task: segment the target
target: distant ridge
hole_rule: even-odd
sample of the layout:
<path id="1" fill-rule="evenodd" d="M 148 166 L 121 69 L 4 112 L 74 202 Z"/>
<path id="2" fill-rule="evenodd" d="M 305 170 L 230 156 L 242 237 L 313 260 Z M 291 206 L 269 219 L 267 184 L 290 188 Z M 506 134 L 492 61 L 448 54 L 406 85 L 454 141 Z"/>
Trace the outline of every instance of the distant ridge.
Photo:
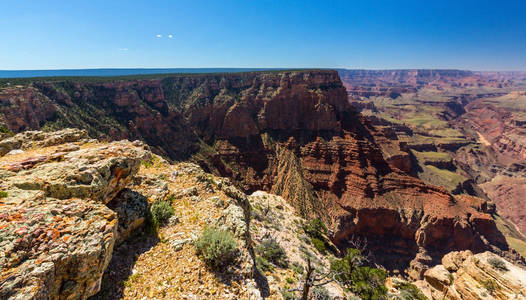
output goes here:
<path id="1" fill-rule="evenodd" d="M 278 68 L 104 68 L 100 69 L 69 69 L 47 70 L 0 70 L 0 78 L 20 78 L 43 77 L 81 76 L 119 76 L 136 75 L 159 74 L 182 73 L 218 73 L 241 72 L 279 70 Z"/>

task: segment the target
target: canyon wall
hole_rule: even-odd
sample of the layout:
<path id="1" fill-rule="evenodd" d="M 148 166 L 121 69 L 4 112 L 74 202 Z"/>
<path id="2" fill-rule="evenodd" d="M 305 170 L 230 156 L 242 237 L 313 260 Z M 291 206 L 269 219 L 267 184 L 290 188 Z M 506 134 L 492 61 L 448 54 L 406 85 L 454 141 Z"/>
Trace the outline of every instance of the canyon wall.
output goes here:
<path id="1" fill-rule="evenodd" d="M 514 91 L 499 97 L 477 99 L 466 106 L 467 113 L 457 121 L 459 127 L 463 128 L 467 133 L 477 138 L 480 144 L 477 148 L 462 149 L 459 153 L 458 161 L 477 179 L 482 189 L 496 204 L 499 212 L 514 223 L 522 233 L 526 233 L 526 213 L 523 208 L 526 177 L 526 121 L 526 91 Z"/>
<path id="2" fill-rule="evenodd" d="M 488 199 L 497 209 L 493 215 L 513 248 L 525 255 L 526 238 L 519 231 L 525 232 L 526 217 L 524 209 L 524 183 L 526 179 L 525 153 L 526 95 L 524 89 L 525 77 L 523 72 L 472 72 L 441 70 L 379 70 L 375 71 L 339 70 L 344 84 L 348 90 L 348 99 L 374 126 L 371 130 L 387 161 L 392 165 L 428 183 L 442 186 L 455 194 L 466 193 Z"/>
<path id="3" fill-rule="evenodd" d="M 68 127 L 84 128 L 94 137 L 143 139 L 157 152 L 173 159 L 190 159 L 197 162 L 206 169 L 230 178 L 246 192 L 262 189 L 281 195 L 303 215 L 322 218 L 329 226 L 335 243 L 344 249 L 353 238 L 366 238 L 370 249 L 380 262 L 393 269 L 405 269 L 411 266 L 412 275 L 419 277 L 428 266 L 439 262 L 442 255 L 452 250 L 493 251 L 499 252 L 508 251 L 508 245 L 487 211 L 485 202 L 479 198 L 453 195 L 443 188 L 427 184 L 392 167 L 385 160 L 363 118 L 347 101 L 347 93 L 336 71 L 305 71 L 261 72 L 252 73 L 160 76 L 156 79 L 131 79 L 127 80 L 81 79 L 30 82 L 26 85 L 2 88 L 0 95 L 0 122 L 11 131 Z"/>
<path id="4" fill-rule="evenodd" d="M 512 85 L 514 79 L 520 78 L 524 77 L 522 73 L 506 72 L 474 72 L 465 70 L 427 69 L 383 70 L 355 70 L 339 69 L 339 73 L 345 86 L 351 95 L 368 97 L 382 95 L 388 95 L 394 99 L 404 93 L 413 92 L 421 88 L 426 88 L 438 90 L 444 90 L 450 88 L 467 88 L 490 87 L 502 88 Z"/>

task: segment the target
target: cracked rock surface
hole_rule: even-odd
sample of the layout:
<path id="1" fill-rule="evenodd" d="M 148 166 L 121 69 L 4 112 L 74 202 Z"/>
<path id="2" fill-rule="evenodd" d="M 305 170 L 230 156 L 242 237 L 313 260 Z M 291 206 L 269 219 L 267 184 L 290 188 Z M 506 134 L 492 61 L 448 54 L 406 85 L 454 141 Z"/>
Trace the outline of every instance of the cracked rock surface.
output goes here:
<path id="1" fill-rule="evenodd" d="M 124 141 L 105 144 L 87 141 L 85 131 L 72 129 L 51 133 L 35 132 L 23 133 L 1 141 L 0 145 L 14 144 L 14 149 L 27 149 L 12 155 L 0 157 L 0 190 L 2 194 L 0 201 L 0 299 L 84 299 L 98 292 L 102 275 L 110 260 L 118 233 L 118 214 L 105 205 L 111 200 L 130 182 L 131 178 L 139 169 L 141 160 L 150 156 L 150 152 L 141 144 Z M 31 148 L 23 145 L 39 145 Z"/>

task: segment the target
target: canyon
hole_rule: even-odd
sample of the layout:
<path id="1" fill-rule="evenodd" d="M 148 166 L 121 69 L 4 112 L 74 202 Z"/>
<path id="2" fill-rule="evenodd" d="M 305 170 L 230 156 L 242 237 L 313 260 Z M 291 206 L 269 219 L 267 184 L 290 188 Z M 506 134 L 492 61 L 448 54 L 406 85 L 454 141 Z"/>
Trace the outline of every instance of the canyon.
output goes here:
<path id="1" fill-rule="evenodd" d="M 76 78 L 0 80 L 0 155 L 16 150 L 24 151 L 60 143 L 51 137 L 43 144 L 32 134 L 12 135 L 30 130 L 51 132 L 65 128 L 83 129 L 72 140 L 87 139 L 81 143 L 88 151 L 95 151 L 87 138 L 97 139 L 99 143 L 123 140 L 141 140 L 156 154 L 173 163 L 194 162 L 205 172 L 229 179 L 242 193 L 251 194 L 261 190 L 280 196 L 300 216 L 308 220 L 318 218 L 328 226 L 328 238 L 342 251 L 349 247 L 355 239 L 364 239 L 375 261 L 393 273 L 401 273 L 415 280 L 422 279 L 428 270 L 441 263 L 447 252 L 469 250 L 476 254 L 490 251 L 518 265 L 524 265 L 524 259 L 520 256 L 525 220 L 521 195 L 525 154 L 522 109 L 524 94 L 520 91 L 522 74 L 481 74 L 467 71 L 443 70 L 364 71 L 346 70 L 303 70 L 221 74 L 153 75 L 126 78 L 82 77 Z M 131 197 L 120 194 L 134 179 L 140 160 L 151 159 L 150 153 L 141 150 L 144 144 L 114 144 L 100 145 L 102 153 L 118 152 L 132 160 L 120 172 L 114 171 L 102 182 L 109 182 L 103 189 L 71 191 L 67 183 L 54 184 L 65 190 L 46 190 L 48 186 L 17 183 L 24 169 L 45 168 L 37 163 L 18 161 L 5 166 L 2 189 L 40 191 L 44 188 L 45 198 L 64 199 L 71 197 L 95 199 L 94 207 L 101 211 L 100 218 L 111 223 L 111 212 L 99 202 L 126 205 Z M 99 276 L 97 280 L 62 277 L 56 281 L 74 281 L 80 285 L 68 285 L 72 294 L 88 289 L 91 296 L 100 285 L 100 278 L 110 259 L 103 254 L 94 271 Z M 113 223 L 104 227 L 115 238 L 106 241 L 105 253 L 127 238 L 130 229 L 116 227 Z M 65 157 L 71 160 L 80 155 L 73 152 Z M 19 263 L 13 253 L 10 267 Z M 250 256 L 250 243 L 246 240 L 247 250 L 244 255 Z"/>
<path id="2" fill-rule="evenodd" d="M 466 193 L 490 200 L 497 208 L 498 215 L 497 219 L 506 233 L 508 240 L 524 254 L 524 199 L 521 192 L 524 187 L 524 92 L 525 74 L 520 72 L 456 72 L 437 70 L 432 74 L 417 70 L 401 72 L 359 72 L 342 70 L 342 78 L 348 89 L 349 100 L 378 129 L 377 139 L 386 157 L 392 158 L 407 171 L 427 182 L 443 186 L 455 194 Z M 390 91 L 393 87 L 405 89 L 395 95 Z M 385 138 L 385 130 L 391 138 Z"/>

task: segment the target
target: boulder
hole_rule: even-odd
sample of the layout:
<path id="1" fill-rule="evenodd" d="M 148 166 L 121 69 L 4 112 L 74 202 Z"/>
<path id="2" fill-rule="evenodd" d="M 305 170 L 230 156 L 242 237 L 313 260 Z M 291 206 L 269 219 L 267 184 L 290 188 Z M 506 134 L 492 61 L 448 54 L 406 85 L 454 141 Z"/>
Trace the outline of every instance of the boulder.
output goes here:
<path id="1" fill-rule="evenodd" d="M 46 196 L 61 199 L 66 199 L 71 197 L 90 198 L 104 203 L 108 202 L 131 181 L 131 176 L 138 171 L 141 161 L 148 158 L 151 154 L 143 149 L 131 146 L 130 142 L 115 142 L 113 143 L 85 148 L 65 154 L 60 161 L 53 161 L 38 165 L 30 169 L 21 171 L 9 179 L 9 184 L 23 190 L 39 190 L 44 191 Z M 47 161 L 43 157 L 40 162 Z"/>
<path id="2" fill-rule="evenodd" d="M 111 258 L 115 241 L 123 238 L 143 222 L 147 207 L 143 198 L 130 192 L 120 192 L 138 170 L 141 160 L 149 158 L 151 154 L 141 144 L 122 141 L 105 144 L 86 144 L 69 153 L 61 152 L 58 159 L 52 159 L 60 149 L 50 148 L 42 158 L 22 157 L 22 169 L 9 171 L 5 160 L 12 157 L 0 157 L 0 177 L 0 190 L 8 194 L 1 199 L 0 213 L 0 299 L 84 299 L 99 292 L 101 277 Z M 43 147 L 71 141 L 85 136 L 81 132 L 72 130 L 69 134 L 27 133 L 23 136 L 32 138 Z M 28 140 L 21 138 L 22 149 Z M 120 199 L 110 202 L 119 193 Z M 106 206 L 109 201 L 114 211 Z"/>
<path id="3" fill-rule="evenodd" d="M 464 251 L 459 251 L 451 252 L 446 255 L 442 258 L 442 264 L 444 268 L 451 272 L 456 272 L 462 265 L 462 264 L 468 257 L 473 256 L 472 252 L 468 250 Z"/>
<path id="4" fill-rule="evenodd" d="M 443 265 L 438 265 L 434 267 L 429 269 L 424 273 L 424 277 L 427 282 L 437 290 L 446 290 L 449 285 L 453 283 L 453 275 L 446 270 Z"/>

